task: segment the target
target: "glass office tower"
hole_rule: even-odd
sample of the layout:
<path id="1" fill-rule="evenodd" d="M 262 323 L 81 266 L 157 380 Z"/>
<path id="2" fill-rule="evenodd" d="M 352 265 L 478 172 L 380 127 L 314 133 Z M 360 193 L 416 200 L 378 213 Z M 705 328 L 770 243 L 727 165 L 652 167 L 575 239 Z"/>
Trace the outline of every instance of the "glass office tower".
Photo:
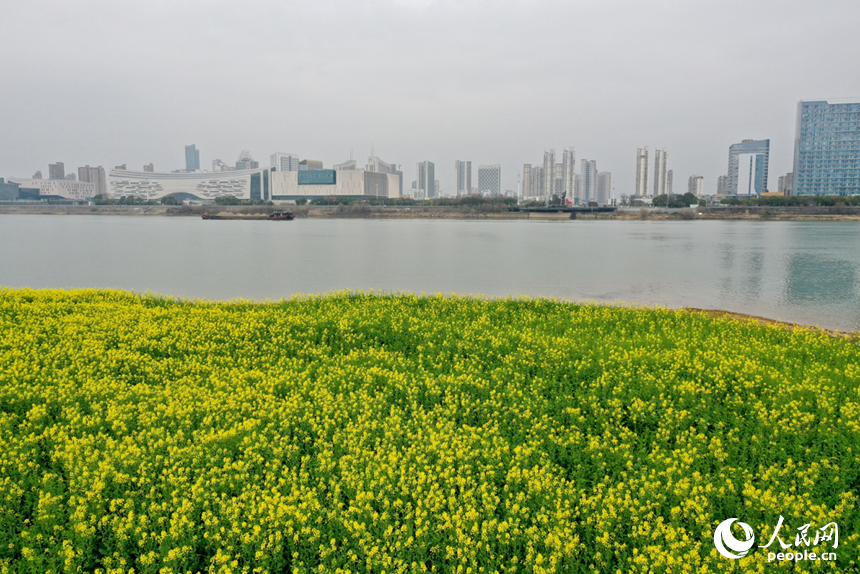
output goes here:
<path id="1" fill-rule="evenodd" d="M 740 143 L 731 145 L 729 149 L 729 159 L 725 193 L 732 195 L 760 195 L 767 190 L 770 139 L 762 140 L 745 139 Z"/>
<path id="2" fill-rule="evenodd" d="M 833 103 L 823 100 L 805 100 L 798 102 L 795 143 L 793 181 L 793 195 L 847 195 L 860 194 L 860 100 Z"/>

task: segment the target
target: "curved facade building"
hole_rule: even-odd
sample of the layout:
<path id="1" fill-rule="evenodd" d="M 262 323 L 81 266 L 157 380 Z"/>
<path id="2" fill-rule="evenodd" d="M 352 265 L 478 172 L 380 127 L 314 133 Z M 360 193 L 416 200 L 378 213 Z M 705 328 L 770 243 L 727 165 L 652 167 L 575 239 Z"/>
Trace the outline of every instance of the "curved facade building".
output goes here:
<path id="1" fill-rule="evenodd" d="M 195 199 L 205 201 L 212 201 L 219 197 L 230 196 L 247 200 L 271 200 L 271 178 L 275 168 L 268 167 L 255 169 L 220 172 L 191 172 L 169 173 L 140 172 L 114 169 L 110 173 L 107 182 L 108 192 L 111 197 L 132 196 L 139 197 L 144 200 L 157 200 L 167 196 L 175 196 L 179 199 Z"/>

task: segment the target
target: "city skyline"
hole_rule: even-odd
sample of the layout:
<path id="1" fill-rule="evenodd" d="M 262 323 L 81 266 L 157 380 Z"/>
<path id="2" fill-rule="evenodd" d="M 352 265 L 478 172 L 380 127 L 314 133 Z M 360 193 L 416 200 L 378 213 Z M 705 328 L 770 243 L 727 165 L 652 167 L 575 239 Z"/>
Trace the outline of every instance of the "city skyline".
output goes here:
<path id="1" fill-rule="evenodd" d="M 725 149 L 737 141 L 771 139 L 770 170 L 775 176 L 793 171 L 795 110 L 799 100 L 860 96 L 860 79 L 838 64 L 860 57 L 860 42 L 836 43 L 832 38 L 851 37 L 860 9 L 855 1 L 823 1 L 811 16 L 801 7 L 781 3 L 667 2 L 658 9 L 638 3 L 620 1 L 571 5 L 559 2 L 495 4 L 405 1 L 380 2 L 374 7 L 333 1 L 289 6 L 263 2 L 229 19 L 197 2 L 182 1 L 154 8 L 149 3 L 129 2 L 121 12 L 103 2 L 8 4 L 1 8 L 11 49 L 0 56 L 7 83 L 17 87 L 0 95 L 0 116 L 6 137 L 0 147 L 0 177 L 27 177 L 60 158 L 68 166 L 156 165 L 162 173 L 185 167 L 180 146 L 195 142 L 204 169 L 218 158 L 229 162 L 244 149 L 253 149 L 257 160 L 285 150 L 332 165 L 343 162 L 354 148 L 362 157 L 375 146 L 377 154 L 406 168 L 403 180 L 412 182 L 417 161 L 436 162 L 442 190 L 455 194 L 453 160 L 466 157 L 476 165 L 502 165 L 502 190 L 516 190 L 524 162 L 539 165 L 541 151 L 575 146 L 579 157 L 593 158 L 612 174 L 616 195 L 633 194 L 635 173 L 630 158 L 644 142 L 672 150 L 671 168 L 680 183 L 695 173 L 704 176 L 705 193 L 715 193 L 718 175 L 725 175 Z M 643 41 L 660 57 L 660 75 L 638 61 Z M 39 22 L 40 42 L 30 42 L 25 22 Z M 305 25 L 323 18 L 328 23 L 323 29 Z M 83 39 L 74 32 L 82 27 L 95 32 Z M 559 71 L 567 68 L 583 70 L 575 78 Z M 546 26 L 522 22 L 527 13 Z M 367 67 L 369 60 L 386 61 L 386 66 Z M 279 54 L 281 65 L 271 68 L 272 54 Z M 724 30 L 732 30 L 732 42 L 725 42 Z M 217 89 L 207 88 L 218 77 Z"/>

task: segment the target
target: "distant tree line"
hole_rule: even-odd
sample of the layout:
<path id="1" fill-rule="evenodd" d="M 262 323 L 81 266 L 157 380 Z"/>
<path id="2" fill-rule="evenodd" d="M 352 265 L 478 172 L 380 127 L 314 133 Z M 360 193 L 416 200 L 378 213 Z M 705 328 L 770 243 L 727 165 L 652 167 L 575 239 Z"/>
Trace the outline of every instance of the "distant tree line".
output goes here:
<path id="1" fill-rule="evenodd" d="M 357 204 L 395 206 L 447 206 L 458 207 L 462 206 L 484 208 L 505 208 L 509 205 L 516 205 L 517 199 L 509 197 L 494 197 L 466 196 L 457 198 L 451 197 L 442 197 L 425 200 L 417 200 L 407 197 L 398 197 L 394 198 L 370 196 L 366 197 L 349 197 L 329 195 L 310 199 L 303 197 L 296 198 L 295 203 L 299 206 L 308 204 L 317 206 L 332 205 L 353 205 Z"/>
<path id="2" fill-rule="evenodd" d="M 473 195 L 458 197 L 440 197 L 427 200 L 422 204 L 436 206 L 457 206 L 480 207 L 504 207 L 517 204 L 517 199 L 512 197 L 500 196 L 488 197 Z"/>
<path id="3" fill-rule="evenodd" d="M 129 195 L 120 197 L 116 199 L 109 198 L 101 194 L 93 196 L 93 203 L 97 205 L 148 205 L 152 206 L 157 205 L 179 205 L 182 203 L 172 196 L 166 196 L 158 200 L 145 200 L 138 196 Z"/>
<path id="4" fill-rule="evenodd" d="M 663 194 L 655 197 L 652 201 L 652 205 L 658 207 L 681 208 L 686 208 L 692 205 L 706 205 L 706 200 L 698 198 L 695 194 L 688 192 L 681 195 L 669 195 Z"/>
<path id="5" fill-rule="evenodd" d="M 828 195 L 826 196 L 772 196 L 758 197 L 746 199 L 730 198 L 722 199 L 720 204 L 727 205 L 750 206 L 796 206 L 800 207 L 811 206 L 856 206 L 860 205 L 860 195 L 848 196 L 842 196 Z"/>
<path id="6" fill-rule="evenodd" d="M 216 205 L 231 206 L 253 206 L 266 205 L 270 206 L 275 204 L 271 201 L 259 200 L 248 200 L 240 199 L 234 196 L 227 195 L 225 196 L 220 196 L 215 198 L 214 202 Z"/>

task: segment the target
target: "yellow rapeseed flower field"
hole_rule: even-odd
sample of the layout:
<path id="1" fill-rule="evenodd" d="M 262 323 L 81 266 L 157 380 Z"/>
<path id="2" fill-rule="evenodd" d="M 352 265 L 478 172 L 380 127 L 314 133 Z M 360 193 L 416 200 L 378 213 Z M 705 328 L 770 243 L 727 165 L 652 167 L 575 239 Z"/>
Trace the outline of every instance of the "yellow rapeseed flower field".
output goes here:
<path id="1" fill-rule="evenodd" d="M 737 561 L 720 557 L 712 543 L 715 526 L 736 516 L 760 532 L 785 517 L 785 540 L 804 524 L 839 524 L 839 563 L 798 563 L 792 571 L 857 572 L 860 535 L 860 348 L 855 341 L 804 330 L 709 318 L 701 313 L 570 304 L 558 301 L 344 293 L 264 304 L 191 302 L 113 291 L 45 291 L 0 289 L 0 573 L 426 573 L 698 573 L 774 571 L 761 550 Z"/>

